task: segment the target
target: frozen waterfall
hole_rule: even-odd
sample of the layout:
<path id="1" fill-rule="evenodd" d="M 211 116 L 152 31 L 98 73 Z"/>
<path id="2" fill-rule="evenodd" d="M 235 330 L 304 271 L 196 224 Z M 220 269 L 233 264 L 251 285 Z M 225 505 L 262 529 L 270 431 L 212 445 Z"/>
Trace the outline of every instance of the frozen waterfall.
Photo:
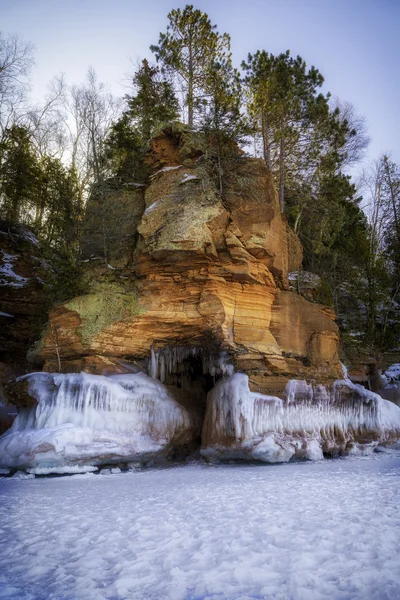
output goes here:
<path id="1" fill-rule="evenodd" d="M 365 445 L 394 441 L 400 436 L 400 409 L 380 396 L 346 380 L 334 382 L 333 386 L 312 385 L 302 381 L 292 380 L 287 385 L 282 399 L 249 391 L 248 376 L 237 373 L 231 377 L 221 380 L 209 394 L 202 439 L 204 456 L 214 458 L 228 458 L 254 459 L 270 462 L 285 462 L 295 457 L 314 459 L 322 458 L 324 453 L 332 454 L 355 451 L 355 444 Z"/>
<path id="2" fill-rule="evenodd" d="M 24 377 L 28 383 L 29 394 L 37 400 L 37 406 L 21 410 L 11 428 L 0 439 L 0 467 L 51 467 L 55 465 L 91 461 L 96 464 L 121 460 L 127 461 L 159 454 L 171 445 L 190 442 L 192 425 L 190 415 L 172 396 L 165 386 L 141 373 L 137 374 L 115 375 L 108 377 L 83 373 L 79 374 L 64 374 L 34 373 Z"/>

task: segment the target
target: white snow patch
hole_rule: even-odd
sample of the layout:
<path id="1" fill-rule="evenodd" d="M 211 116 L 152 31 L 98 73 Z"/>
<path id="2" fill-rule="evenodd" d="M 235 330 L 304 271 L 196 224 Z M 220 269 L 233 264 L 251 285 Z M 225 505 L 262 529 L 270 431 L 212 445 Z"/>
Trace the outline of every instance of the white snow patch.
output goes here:
<path id="1" fill-rule="evenodd" d="M 184 176 L 185 177 L 181 180 L 180 184 L 184 184 L 188 182 L 189 181 L 199 180 L 199 176 L 198 178 L 197 176 L 185 173 Z"/>
<path id="2" fill-rule="evenodd" d="M 159 170 L 150 177 L 150 179 L 151 179 L 155 178 L 158 174 L 174 170 L 179 169 L 183 166 L 181 165 L 177 165 L 179 166 L 168 166 L 163 168 Z"/>
<path id="3" fill-rule="evenodd" d="M 19 236 L 26 241 L 28 241 L 35 246 L 38 246 L 39 244 L 38 240 L 35 235 L 31 232 L 27 230 L 22 230 Z"/>
<path id="4" fill-rule="evenodd" d="M 14 264 L 18 259 L 18 255 L 14 255 L 1 251 L 3 256 L 3 263 L 0 267 L 0 285 L 5 287 L 9 287 L 20 288 L 25 286 L 29 279 L 21 276 L 14 272 Z"/>
<path id="5" fill-rule="evenodd" d="M 385 371 L 384 375 L 387 379 L 392 382 L 400 380 L 400 363 L 396 363 L 392 365 Z"/>
<path id="6" fill-rule="evenodd" d="M 61 474 L 78 474 L 98 471 L 98 467 L 87 465 L 69 465 L 71 466 L 64 465 L 66 466 L 52 467 L 44 467 L 28 468 L 27 473 L 38 475 Z"/>
<path id="7" fill-rule="evenodd" d="M 153 211 L 155 208 L 160 206 L 167 198 L 171 198 L 171 195 L 167 195 L 153 202 L 152 204 L 148 206 L 144 212 L 144 216 L 145 215 Z"/>
<path id="8" fill-rule="evenodd" d="M 0 311 L 0 317 L 5 317 L 14 318 L 14 315 L 4 312 Z"/>
<path id="9" fill-rule="evenodd" d="M 150 472 L 128 473 L 107 477 L 87 476 L 19 481 L 4 477 L 0 482 L 0 597 L 15 600 L 26 598 L 30 600 L 145 600 L 397 600 L 400 596 L 400 515 L 397 502 L 400 471 L 400 459 L 380 454 L 372 459 L 351 459 L 270 467 L 228 466 L 223 468 L 191 466 Z"/>

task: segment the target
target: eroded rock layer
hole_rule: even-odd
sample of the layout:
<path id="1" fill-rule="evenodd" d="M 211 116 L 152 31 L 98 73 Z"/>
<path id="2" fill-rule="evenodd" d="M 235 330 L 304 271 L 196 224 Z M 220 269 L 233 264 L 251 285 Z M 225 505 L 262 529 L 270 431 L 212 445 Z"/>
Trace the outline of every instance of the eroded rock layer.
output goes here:
<path id="1" fill-rule="evenodd" d="M 110 361 L 122 358 L 138 361 L 148 358 L 152 348 L 192 346 L 214 352 L 227 352 L 236 368 L 249 374 L 251 388 L 263 392 L 282 391 L 291 376 L 330 381 L 340 374 L 337 350 L 338 332 L 332 311 L 288 289 L 288 272 L 299 268 L 302 256 L 300 243 L 280 213 L 272 180 L 261 160 L 238 156 L 233 173 L 225 183 L 223 199 L 217 193 L 199 148 L 190 144 L 189 137 L 167 128 L 154 142 L 150 158 L 156 170 L 144 194 L 145 209 L 137 229 L 138 241 L 134 255 L 134 269 L 111 263 L 113 284 L 108 290 L 97 290 L 54 309 L 50 315 L 50 325 L 42 340 L 39 355 L 47 370 L 59 370 L 59 357 L 62 371 L 85 370 L 101 373 L 102 357 Z"/>

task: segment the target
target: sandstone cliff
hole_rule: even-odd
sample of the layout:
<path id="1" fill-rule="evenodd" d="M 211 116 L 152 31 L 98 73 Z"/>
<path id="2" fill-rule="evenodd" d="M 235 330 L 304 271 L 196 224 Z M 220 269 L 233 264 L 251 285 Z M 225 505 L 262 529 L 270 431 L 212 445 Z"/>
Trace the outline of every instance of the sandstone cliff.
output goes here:
<path id="1" fill-rule="evenodd" d="M 60 469 L 74 465 L 98 465 L 150 461 L 186 455 L 201 445 L 201 452 L 208 460 L 239 458 L 275 462 L 360 451 L 396 441 L 400 434 L 400 408 L 345 380 L 334 382 L 343 373 L 338 357 L 338 330 L 332 309 L 315 302 L 317 284 L 311 274 L 294 275 L 301 265 L 303 249 L 280 212 L 275 188 L 262 160 L 237 155 L 224 182 L 224 194 L 217 194 L 201 142 L 183 128 L 171 126 L 157 135 L 147 160 L 154 171 L 148 184 L 91 198 L 83 227 L 87 293 L 54 307 L 35 354 L 39 368 L 53 373 L 34 373 L 10 385 L 6 394 L 21 408 L 13 427 L 0 441 L 0 465 L 7 468 Z"/>
<path id="2" fill-rule="evenodd" d="M 48 370 L 58 370 L 58 355 L 62 371 L 91 370 L 96 373 L 118 364 L 121 358 L 136 361 L 150 358 L 152 345 L 158 351 L 179 347 L 201 349 L 214 356 L 224 351 L 237 369 L 250 375 L 250 387 L 263 392 L 282 390 L 290 377 L 314 378 L 323 381 L 333 380 L 340 372 L 337 349 L 338 330 L 331 310 L 289 290 L 288 272 L 298 269 L 302 256 L 300 243 L 280 213 L 274 186 L 262 160 L 237 156 L 233 175 L 227 181 L 223 201 L 217 193 L 199 146 L 193 143 L 188 133 L 167 128 L 155 139 L 149 159 L 155 170 L 144 193 L 143 215 L 137 227 L 138 241 L 130 264 L 136 231 L 129 202 L 134 204 L 137 218 L 142 190 L 123 197 L 127 220 L 120 216 L 121 234 L 118 242 L 114 218 L 108 224 L 106 215 L 115 213 L 103 209 L 103 227 L 113 228 L 115 244 L 119 249 L 114 261 L 111 252 L 109 273 L 103 280 L 106 290 L 97 281 L 97 290 L 51 310 L 49 327 L 42 340 L 39 355 Z M 120 240 L 126 240 L 125 265 L 121 264 Z M 86 239 L 84 244 L 87 249 L 92 243 L 99 251 L 100 241 Z M 93 221 L 83 225 L 87 232 L 93 229 Z M 89 210 L 86 220 L 94 220 Z M 116 197 L 109 199 L 115 205 Z"/>

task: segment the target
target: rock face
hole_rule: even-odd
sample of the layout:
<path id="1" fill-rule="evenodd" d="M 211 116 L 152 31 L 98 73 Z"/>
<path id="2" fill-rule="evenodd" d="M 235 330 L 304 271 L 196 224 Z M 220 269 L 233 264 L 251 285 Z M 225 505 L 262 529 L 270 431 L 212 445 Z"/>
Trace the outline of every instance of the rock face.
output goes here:
<path id="1" fill-rule="evenodd" d="M 4 392 L 4 384 L 15 376 L 26 372 L 28 368 L 27 353 L 30 348 L 39 337 L 47 317 L 47 303 L 44 291 L 44 285 L 49 273 L 49 267 L 42 257 L 38 242 L 31 232 L 23 227 L 12 225 L 5 221 L 0 220 L 0 432 L 5 431 L 12 423 L 15 411 L 12 406 L 2 406 L 6 401 L 6 396 Z"/>
<path id="2" fill-rule="evenodd" d="M 6 222 L 0 220 L 0 361 L 7 363 L 26 364 L 26 353 L 29 348 L 38 338 L 42 327 L 46 320 L 47 314 L 47 304 L 43 288 L 49 272 L 49 265 L 42 259 L 38 241 L 30 231 L 20 226 L 12 226 Z"/>
<path id="3" fill-rule="evenodd" d="M 11 431 L 0 440 L 0 452 L 7 467 L 32 467 L 82 463 L 101 464 L 176 454 L 197 444 L 202 430 L 203 454 L 211 458 L 251 458 L 270 462 L 294 458 L 319 458 L 325 453 L 347 452 L 353 443 L 388 442 L 400 435 L 400 409 L 380 399 L 365 397 L 347 382 L 332 387 L 332 382 L 343 374 L 338 357 L 338 330 L 332 309 L 309 299 L 289 285 L 288 274 L 298 271 L 302 260 L 301 244 L 280 212 L 274 185 L 263 161 L 238 155 L 224 185 L 223 197 L 217 193 L 202 150 L 202 142 L 183 128 L 171 125 L 155 138 L 147 162 L 154 172 L 146 189 L 133 187 L 121 197 L 109 195 L 106 201 L 92 197 L 84 227 L 87 237 L 83 243 L 87 257 L 98 252 L 107 263 L 95 270 L 86 294 L 53 308 L 36 354 L 47 372 L 10 386 L 9 398 L 16 397 L 22 411 Z M 286 387 L 290 379 L 317 380 L 319 386 L 298 382 Z M 139 441 L 145 436 L 146 448 Z M 106 247 L 102 248 L 107 230 Z"/>
<path id="4" fill-rule="evenodd" d="M 251 388 L 263 392 L 282 390 L 290 376 L 315 377 L 322 381 L 333 380 L 340 372 L 337 350 L 338 332 L 332 311 L 321 305 L 309 302 L 297 293 L 289 291 L 288 272 L 298 269 L 301 259 L 301 245 L 280 213 L 275 188 L 262 160 L 237 156 L 233 177 L 227 181 L 223 202 L 216 191 L 197 146 L 189 143 L 187 136 L 167 128 L 154 142 L 151 157 L 152 164 L 157 168 L 144 195 L 146 209 L 137 228 L 138 240 L 134 256 L 134 270 L 126 268 L 114 274 L 120 288 L 118 303 L 125 298 L 127 308 L 104 322 L 104 327 L 88 328 L 88 314 L 100 314 L 93 293 L 56 308 L 50 313 L 50 326 L 41 343 L 40 358 L 46 361 L 45 369 L 59 370 L 53 335 L 57 331 L 57 353 L 60 357 L 62 370 L 69 371 L 72 363 L 86 369 L 89 357 L 126 358 L 135 361 L 149 358 L 152 345 L 157 349 L 186 346 L 205 349 L 211 354 L 226 351 L 235 367 L 249 375 Z M 114 305 L 116 296 L 110 294 L 107 305 Z M 134 306 L 129 306 L 128 297 L 134 298 Z M 178 163 L 183 158 L 186 166 Z"/>
<path id="5" fill-rule="evenodd" d="M 132 261 L 133 252 L 137 241 L 137 228 L 145 209 L 143 184 L 125 184 L 122 189 L 113 189 L 111 182 L 106 189 L 99 188 L 94 190 L 87 204 L 85 221 L 83 225 L 82 248 L 83 259 L 97 259 L 106 264 L 110 263 L 113 267 L 122 266 Z"/>

